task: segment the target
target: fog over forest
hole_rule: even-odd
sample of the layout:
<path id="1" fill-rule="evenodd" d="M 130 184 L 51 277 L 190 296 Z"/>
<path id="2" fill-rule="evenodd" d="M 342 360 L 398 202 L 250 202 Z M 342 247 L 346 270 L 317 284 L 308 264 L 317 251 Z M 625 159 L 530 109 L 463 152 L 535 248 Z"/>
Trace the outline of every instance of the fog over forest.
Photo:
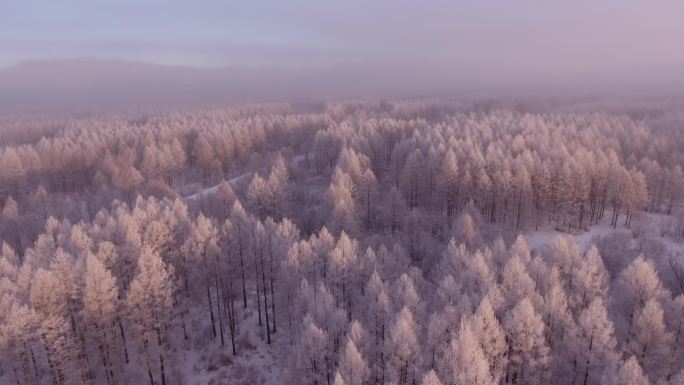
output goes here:
<path id="1" fill-rule="evenodd" d="M 311 0 L 238 2 L 157 0 L 105 2 L 28 0 L 0 7 L 0 385 L 684 385 L 684 50 L 677 49 L 684 31 L 682 2 L 628 0 L 578 1 L 566 4 L 526 0 L 518 2 L 360 1 L 319 3 Z"/>

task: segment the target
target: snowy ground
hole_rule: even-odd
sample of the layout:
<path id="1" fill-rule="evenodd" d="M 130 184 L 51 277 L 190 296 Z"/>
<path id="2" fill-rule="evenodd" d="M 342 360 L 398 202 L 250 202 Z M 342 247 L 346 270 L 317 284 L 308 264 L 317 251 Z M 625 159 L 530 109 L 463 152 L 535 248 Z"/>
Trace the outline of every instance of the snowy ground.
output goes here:
<path id="1" fill-rule="evenodd" d="M 213 340 L 204 349 L 185 351 L 184 368 L 184 376 L 187 380 L 187 385 L 280 385 L 284 383 L 282 370 L 278 363 L 276 354 L 279 344 L 284 337 L 283 333 L 272 335 L 272 345 L 267 345 L 263 326 L 259 327 L 257 314 L 250 305 L 240 318 L 238 334 L 236 341 L 238 354 L 233 356 L 230 345 L 230 336 L 228 330 L 224 330 L 225 346 L 221 346 L 219 339 Z"/>
<path id="2" fill-rule="evenodd" d="M 585 251 L 599 239 L 615 233 L 620 233 L 635 238 L 635 232 L 638 228 L 636 224 L 629 228 L 622 227 L 622 218 L 615 230 L 607 221 L 591 226 L 589 230 L 577 233 L 569 233 L 552 230 L 528 231 L 522 234 L 526 237 L 530 249 L 538 249 L 551 243 L 556 237 L 561 235 L 573 239 L 581 250 Z M 644 215 L 639 238 L 643 239 L 645 238 L 654 239 L 662 243 L 670 254 L 684 253 L 684 240 L 675 238 L 668 236 L 663 236 L 660 232 L 660 223 L 670 218 L 668 215 L 648 213 Z"/>
<path id="3" fill-rule="evenodd" d="M 627 234 L 631 233 L 631 230 L 620 227 L 615 229 L 607 223 L 601 223 L 590 227 L 590 230 L 575 234 L 567 233 L 553 230 L 529 231 L 523 234 L 526 238 L 530 249 L 537 249 L 549 244 L 558 236 L 564 236 L 573 239 L 580 249 L 584 252 L 590 247 L 595 239 L 608 235 L 615 232 L 621 232 Z"/>
<path id="4" fill-rule="evenodd" d="M 637 255 L 642 254 L 647 258 L 652 260 L 657 271 L 665 286 L 676 294 L 684 291 L 674 273 L 671 262 L 684 266 L 684 239 L 662 234 L 662 225 L 672 218 L 666 215 L 649 213 L 642 214 L 641 223 L 633 224 L 631 229 L 625 228 L 620 221 L 616 229 L 609 225 L 608 221 L 593 226 L 587 231 L 571 234 L 553 230 L 531 231 L 524 233 L 530 249 L 540 251 L 543 247 L 548 245 L 558 236 L 564 236 L 574 240 L 583 253 L 591 246 L 598 243 L 599 249 L 603 257 L 606 267 L 614 279 Z M 606 238 L 612 236 L 617 233 L 618 237 Z M 603 239 L 608 240 L 601 245 Z"/>
<path id="5" fill-rule="evenodd" d="M 205 188 L 202 192 L 204 196 L 206 196 L 214 193 L 218 190 L 221 185 L 221 183 L 218 184 L 207 188 Z M 233 185 L 238 182 L 242 179 L 252 174 L 250 173 L 246 173 L 239 176 L 233 178 L 227 181 L 227 183 Z M 186 198 L 183 199 L 191 201 L 196 199 L 197 197 L 197 193 L 184 197 Z"/>

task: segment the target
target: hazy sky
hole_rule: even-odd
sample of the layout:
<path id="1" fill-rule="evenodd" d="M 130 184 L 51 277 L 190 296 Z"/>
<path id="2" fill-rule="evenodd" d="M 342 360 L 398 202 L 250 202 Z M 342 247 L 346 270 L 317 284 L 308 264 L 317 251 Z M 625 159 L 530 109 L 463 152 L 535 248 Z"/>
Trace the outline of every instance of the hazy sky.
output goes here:
<path id="1" fill-rule="evenodd" d="M 41 0 L 5 0 L 0 3 L 0 68 L 30 59 L 78 57 L 112 58 L 156 63 L 201 66 L 244 65 L 286 68 L 336 67 L 354 69 L 401 67 L 404 73 L 427 72 L 438 74 L 459 74 L 460 79 L 471 78 L 514 83 L 531 80 L 563 83 L 577 78 L 590 82 L 596 79 L 669 82 L 684 79 L 684 0 L 501 0 L 348 0 L 344 1 L 312 0 Z"/>

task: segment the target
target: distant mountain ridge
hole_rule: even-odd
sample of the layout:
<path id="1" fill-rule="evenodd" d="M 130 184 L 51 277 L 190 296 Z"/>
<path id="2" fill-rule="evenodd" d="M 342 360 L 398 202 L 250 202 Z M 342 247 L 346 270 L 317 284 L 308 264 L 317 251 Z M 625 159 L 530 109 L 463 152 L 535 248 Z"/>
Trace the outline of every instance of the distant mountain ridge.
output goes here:
<path id="1" fill-rule="evenodd" d="M 186 66 L 171 66 L 127 61 L 80 58 L 31 61 L 0 69 L 0 112 L 23 111 L 51 109 L 59 110 L 134 106 L 139 105 L 188 104 L 267 101 L 281 99 L 289 95 L 297 96 L 297 90 L 301 85 L 296 82 L 299 74 L 295 71 L 255 67 L 238 67 L 198 68 Z"/>

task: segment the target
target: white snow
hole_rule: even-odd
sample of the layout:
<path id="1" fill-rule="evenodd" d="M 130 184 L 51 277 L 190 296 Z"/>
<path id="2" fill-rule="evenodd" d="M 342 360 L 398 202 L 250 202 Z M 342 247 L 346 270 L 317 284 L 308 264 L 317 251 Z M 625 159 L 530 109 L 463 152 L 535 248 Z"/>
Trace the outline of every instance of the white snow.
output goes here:
<path id="1" fill-rule="evenodd" d="M 202 191 L 205 196 L 215 193 L 221 185 L 220 182 L 219 184 L 206 188 Z M 252 172 L 248 172 L 228 180 L 227 183 L 232 184 L 236 183 L 243 178 L 252 175 Z M 305 158 L 307 154 L 301 154 L 295 156 L 291 158 L 291 162 L 295 165 L 299 165 Z M 197 197 L 197 192 L 188 196 L 184 197 L 185 200 L 195 200 Z"/>
<path id="2" fill-rule="evenodd" d="M 258 316 L 251 303 L 243 314 L 238 313 L 238 333 L 236 337 L 237 355 L 233 356 L 230 344 L 230 335 L 228 330 L 224 330 L 225 346 L 221 346 L 218 339 L 214 339 L 204 349 L 184 351 L 183 368 L 183 374 L 189 385 L 281 385 L 285 383 L 283 369 L 279 366 L 276 353 L 286 336 L 283 332 L 272 335 L 272 345 L 267 345 L 264 328 L 258 325 Z M 200 312 L 204 309 L 196 309 Z"/>
<path id="3" fill-rule="evenodd" d="M 560 235 L 571 238 L 584 253 L 592 245 L 594 238 L 603 237 L 614 232 L 619 232 L 628 233 L 630 230 L 623 228 L 619 226 L 615 229 L 607 223 L 601 223 L 596 225 L 591 226 L 589 230 L 576 234 L 552 230 L 529 231 L 524 234 L 530 248 L 531 249 L 538 249 L 551 243 L 556 237 Z"/>
<path id="4" fill-rule="evenodd" d="M 220 187 L 222 183 L 219 183 L 219 184 L 206 188 L 202 191 L 203 195 L 206 196 L 215 193 Z M 252 174 L 250 173 L 246 173 L 239 176 L 233 178 L 227 181 L 227 183 L 231 184 L 235 184 L 237 182 L 241 179 L 250 175 Z M 195 200 L 197 197 L 197 193 L 184 197 L 185 200 Z"/>

